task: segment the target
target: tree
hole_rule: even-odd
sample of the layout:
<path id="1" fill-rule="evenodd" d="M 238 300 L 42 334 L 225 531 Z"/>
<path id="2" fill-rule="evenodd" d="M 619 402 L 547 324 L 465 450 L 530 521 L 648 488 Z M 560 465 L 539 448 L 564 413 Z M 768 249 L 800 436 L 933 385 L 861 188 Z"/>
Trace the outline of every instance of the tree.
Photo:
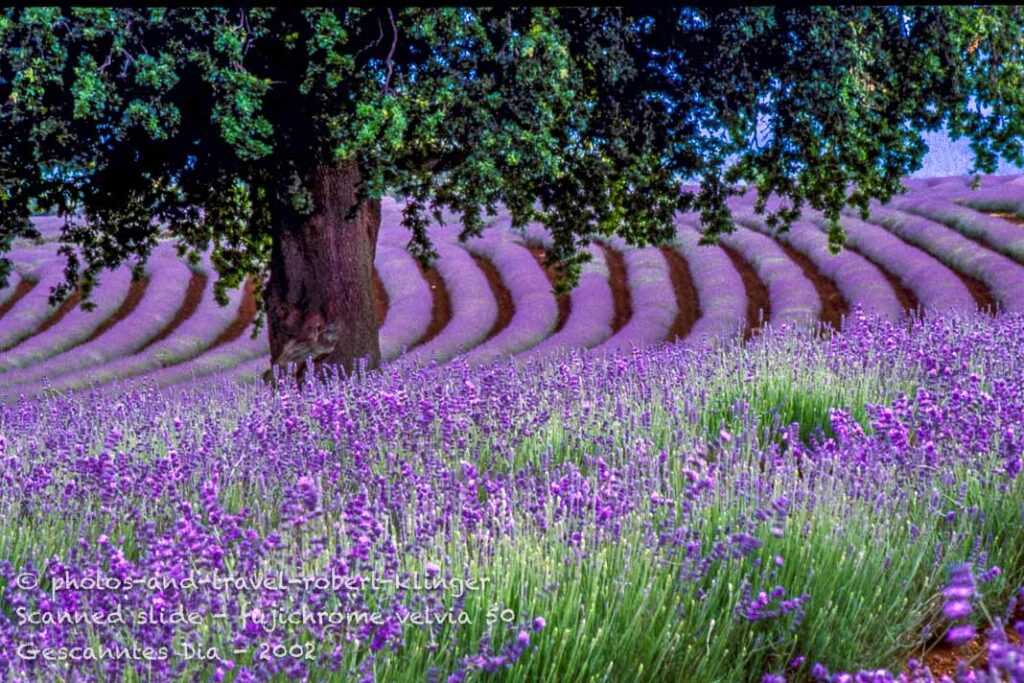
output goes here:
<path id="1" fill-rule="evenodd" d="M 920 132 L 947 126 L 954 137 L 970 137 L 978 171 L 992 172 L 998 155 L 1022 163 L 1022 16 L 1018 8 L 918 7 L 672 8 L 632 14 L 620 9 L 282 9 L 4 9 L 0 25 L 0 253 L 18 236 L 33 236 L 28 213 L 34 202 L 83 219 L 65 225 L 66 282 L 53 292 L 54 302 L 81 286 L 85 303 L 98 273 L 132 258 L 140 269 L 162 229 L 169 228 L 191 260 L 212 245 L 219 299 L 251 272 L 266 278 L 259 305 L 267 314 L 273 361 L 353 364 L 359 357 L 379 358 L 372 302 L 371 275 L 383 193 L 408 198 L 402 221 L 411 231 L 410 250 L 426 264 L 434 255 L 426 231 L 429 215 L 447 207 L 461 218 L 464 238 L 479 233 L 485 216 L 504 203 L 517 225 L 540 220 L 554 233 L 550 259 L 563 265 L 563 289 L 576 282 L 585 244 L 595 235 L 618 233 L 637 245 L 669 239 L 674 211 L 700 210 L 709 241 L 733 227 L 724 201 L 739 183 L 754 184 L 762 201 L 772 192 L 789 200 L 768 219 L 783 230 L 806 204 L 825 212 L 836 249 L 844 242 L 838 212 L 901 192 L 900 178 L 919 167 L 925 151 Z M 680 191 L 685 178 L 700 179 L 699 191 Z"/>

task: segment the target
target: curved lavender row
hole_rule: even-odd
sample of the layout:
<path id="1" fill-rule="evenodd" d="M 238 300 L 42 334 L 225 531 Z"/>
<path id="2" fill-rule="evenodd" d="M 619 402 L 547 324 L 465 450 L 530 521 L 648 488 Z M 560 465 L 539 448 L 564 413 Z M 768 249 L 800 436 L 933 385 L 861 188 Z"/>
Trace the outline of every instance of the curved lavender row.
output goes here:
<path id="1" fill-rule="evenodd" d="M 773 239 L 739 226 L 735 232 L 721 237 L 720 242 L 734 250 L 749 263 L 768 290 L 771 311 L 770 322 L 774 325 L 800 325 L 817 322 L 821 311 L 821 302 L 816 290 L 797 265 L 791 260 Z"/>
<path id="2" fill-rule="evenodd" d="M 563 349 L 576 348 L 591 348 L 608 339 L 612 334 L 612 324 L 614 316 L 614 302 L 609 280 L 609 272 L 602 250 L 590 244 L 587 249 L 593 259 L 582 266 L 579 283 L 570 293 L 570 311 L 563 328 L 536 346 L 520 354 L 521 358 L 531 358 Z"/>
<path id="3" fill-rule="evenodd" d="M 992 216 L 947 200 L 938 198 L 921 199 L 917 198 L 906 198 L 892 204 L 894 208 L 924 217 L 942 224 L 966 236 L 984 241 L 993 249 L 1008 257 L 1024 264 L 1024 231 L 1021 227 L 1000 218 Z"/>
<path id="4" fill-rule="evenodd" d="M 970 312 L 976 310 L 976 304 L 966 286 L 951 270 L 925 251 L 902 240 L 883 228 L 844 214 L 841 219 L 849 244 L 888 272 L 910 289 L 924 308 L 935 311 L 955 311 Z M 827 229 L 824 217 L 818 212 L 807 212 L 808 221 L 823 231 Z"/>
<path id="5" fill-rule="evenodd" d="M 796 221 L 786 233 L 773 236 L 778 240 L 807 257 L 822 274 L 834 282 L 845 300 L 853 307 L 860 306 L 864 312 L 896 321 L 902 314 L 903 310 L 894 291 L 881 271 L 865 258 L 847 249 L 834 256 L 829 250 L 827 236 L 813 225 L 805 221 Z M 763 217 L 747 211 L 741 211 L 734 214 L 737 221 L 750 228 L 772 238 L 773 232 L 764 221 Z"/>
<path id="6" fill-rule="evenodd" d="M 430 325 L 432 312 L 432 295 L 428 284 L 422 275 L 414 258 L 406 250 L 390 247 L 378 247 L 375 265 L 388 296 L 388 308 L 385 319 L 379 331 L 379 336 L 382 358 L 387 360 L 396 357 L 420 338 Z"/>
<path id="7" fill-rule="evenodd" d="M 676 236 L 673 245 L 687 261 L 697 293 L 701 314 L 682 343 L 690 345 L 698 345 L 714 339 L 722 339 L 735 336 L 746 327 L 748 299 L 742 280 L 725 251 L 718 245 L 699 245 L 699 234 L 693 226 L 677 219 L 676 226 Z"/>
<path id="8" fill-rule="evenodd" d="M 620 237 L 608 240 L 610 246 L 623 252 L 627 280 L 632 302 L 632 315 L 627 323 L 611 337 L 594 349 L 600 352 L 625 350 L 635 346 L 661 343 L 665 341 L 678 313 L 678 307 L 667 263 L 661 251 L 654 247 L 637 248 L 628 246 Z"/>
<path id="9" fill-rule="evenodd" d="M 891 231 L 910 242 L 920 246 L 943 262 L 978 279 L 990 288 L 993 296 L 1007 312 L 1024 312 L 1024 267 L 1001 254 L 983 247 L 943 225 L 922 217 L 874 205 L 872 209 L 872 220 L 879 222 Z"/>
<path id="10" fill-rule="evenodd" d="M 540 264 L 529 250 L 511 239 L 511 235 L 505 231 L 488 230 L 482 237 L 471 240 L 467 243 L 467 249 L 489 260 L 494 266 L 510 293 L 515 306 L 515 311 L 507 327 L 486 342 L 467 353 L 466 359 L 469 364 L 481 364 L 525 350 L 539 343 L 550 334 L 557 322 L 558 316 L 558 305 L 552 293 L 550 283 Z"/>
<path id="11" fill-rule="evenodd" d="M 424 363 L 433 359 L 442 362 L 473 347 L 485 338 L 497 318 L 497 307 L 486 277 L 468 252 L 448 241 L 438 240 L 435 246 L 439 255 L 435 265 L 451 298 L 452 316 L 448 324 L 438 335 L 428 342 L 407 353 L 412 362 Z"/>
<path id="12" fill-rule="evenodd" d="M 77 306 L 66 314 L 59 322 L 40 334 L 33 335 L 5 352 L 0 364 L 0 373 L 39 362 L 73 347 L 86 339 L 115 314 L 127 297 L 131 283 L 131 267 L 125 266 L 112 271 L 107 271 L 101 274 L 92 298 L 97 308 L 88 312 Z"/>
<path id="13" fill-rule="evenodd" d="M 60 238 L 66 218 L 54 215 L 46 215 L 44 216 L 34 216 L 30 218 L 31 226 L 40 233 L 42 239 L 46 241 L 54 241 Z"/>
<path id="14" fill-rule="evenodd" d="M 21 282 L 26 282 L 35 286 L 39 281 L 41 268 L 51 262 L 65 263 L 64 257 L 58 253 L 59 244 L 47 244 L 13 248 L 7 255 L 12 262 L 12 266 L 7 285 L 0 293 L 0 304 L 6 303 L 16 290 Z M 7 311 L 9 316 L 11 311 Z M 1 328 L 4 323 L 0 323 Z"/>
<path id="15" fill-rule="evenodd" d="M 8 284 L 0 290 L 0 306 L 3 306 L 15 293 L 22 282 L 26 280 L 16 266 L 11 271 L 8 277 Z"/>
<path id="16" fill-rule="evenodd" d="M 0 377 L 0 386 L 36 381 L 46 376 L 54 377 L 106 362 L 135 352 L 139 349 L 173 319 L 185 300 L 186 286 L 192 272 L 186 263 L 177 257 L 173 247 L 157 248 L 145 268 L 150 281 L 145 293 L 132 315 L 116 323 L 95 339 L 29 367 L 9 372 Z M 12 391 L 4 391 L 0 394 L 9 395 Z"/>
<path id="17" fill-rule="evenodd" d="M 62 229 L 64 223 L 64 219 L 58 216 L 49 215 L 45 216 L 31 216 L 30 221 L 32 227 L 40 233 L 39 239 L 33 239 L 22 237 L 17 237 L 11 242 L 14 249 L 31 248 L 35 246 L 50 245 L 55 245 L 59 241 Z"/>
<path id="18" fill-rule="evenodd" d="M 538 243 L 546 245 L 550 244 L 552 239 L 549 230 L 540 223 L 532 222 L 519 229 L 525 241 Z M 592 253 L 599 253 L 597 252 L 592 250 Z"/>
<path id="19" fill-rule="evenodd" d="M 224 382 L 237 383 L 249 382 L 261 377 L 263 373 L 271 367 L 270 355 L 257 355 L 235 366 L 198 379 L 204 382 L 215 384 Z"/>
<path id="20" fill-rule="evenodd" d="M 266 368 L 270 368 L 269 357 L 269 345 L 265 326 L 262 333 L 255 339 L 251 339 L 252 325 L 236 339 L 210 350 L 186 361 L 154 370 L 143 375 L 130 378 L 104 387 L 104 391 L 116 392 L 138 381 L 152 382 L 161 387 L 183 383 L 232 370 L 242 364 L 255 359 L 265 361 Z"/>
<path id="21" fill-rule="evenodd" d="M 237 288 L 228 292 L 228 305 L 220 306 L 213 297 L 214 277 L 209 277 L 200 302 L 194 313 L 185 320 L 166 338 L 135 354 L 119 357 L 99 365 L 64 374 L 50 385 L 55 389 L 63 391 L 102 384 L 179 364 L 203 354 L 236 319 L 244 296 L 244 289 Z"/>
<path id="22" fill-rule="evenodd" d="M 15 304 L 4 317 L 0 330 L 0 349 L 9 349 L 28 337 L 54 313 L 59 306 L 51 306 L 48 302 L 51 288 L 64 281 L 64 259 L 57 258 L 46 261 L 33 274 L 38 282 L 36 286 Z"/>
<path id="23" fill-rule="evenodd" d="M 962 204 L 983 212 L 998 212 L 1015 214 L 1019 217 L 1024 218 L 1024 187 L 1014 183 L 1007 183 L 1002 186 L 979 191 L 956 199 Z"/>

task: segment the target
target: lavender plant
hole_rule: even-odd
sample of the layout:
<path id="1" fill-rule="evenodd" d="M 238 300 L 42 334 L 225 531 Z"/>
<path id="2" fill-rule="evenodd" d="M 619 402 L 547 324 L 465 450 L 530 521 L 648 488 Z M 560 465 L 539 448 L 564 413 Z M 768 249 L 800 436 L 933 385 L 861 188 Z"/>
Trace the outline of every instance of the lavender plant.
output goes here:
<path id="1" fill-rule="evenodd" d="M 975 619 L 1005 602 L 1022 580 L 1021 484 L 1024 318 L 1016 314 L 989 319 L 953 315 L 896 322 L 854 312 L 844 333 L 820 340 L 808 329 L 768 330 L 746 345 L 727 340 L 715 346 L 666 345 L 607 355 L 578 352 L 473 367 L 460 358 L 441 368 L 403 359 L 358 377 L 312 376 L 301 388 L 284 376 L 275 391 L 260 384 L 203 383 L 165 392 L 144 383 L 116 395 L 93 390 L 0 406 L 0 535 L 4 565 L 0 566 L 0 676 L 25 680 L 463 680 L 667 680 L 684 672 L 694 680 L 747 681 L 755 671 L 802 681 L 821 672 L 895 669 L 905 653 L 945 635 L 948 567 L 967 562 L 974 577 L 991 576 L 957 624 L 985 626 Z M 30 658 L 35 649 L 134 647 L 168 650 L 165 660 Z M 124 623 L 56 623 L 57 613 L 125 614 Z M 276 577 L 284 586 L 216 586 L 214 577 Z M 81 582 L 99 575 L 121 589 L 89 590 Z M 1010 666 L 1014 647 L 1002 644 L 993 666 Z M 829 431 L 802 432 L 824 413 Z M 174 587 L 188 576 L 211 578 L 208 583 Z M 293 623 L 266 620 L 289 614 L 312 615 Z"/>
<path id="2" fill-rule="evenodd" d="M 70 311 L 55 324 L 43 332 L 33 335 L 5 352 L 0 364 L 0 373 L 36 363 L 69 349 L 88 339 L 107 320 L 114 315 L 127 298 L 132 280 L 131 269 L 126 267 L 105 273 L 98 281 L 94 310 L 88 311 L 78 308 Z"/>
<path id="3" fill-rule="evenodd" d="M 796 251 L 806 256 L 823 275 L 834 281 L 846 301 L 859 306 L 867 313 L 897 320 L 903 312 L 893 289 L 879 269 L 860 255 L 850 250 L 845 250 L 838 254 L 832 254 L 829 249 L 827 237 L 812 224 L 798 220 L 786 232 L 777 236 L 778 240 L 793 247 Z M 740 212 L 734 215 L 739 224 L 767 235 L 775 235 L 762 218 L 752 213 Z"/>
<path id="4" fill-rule="evenodd" d="M 471 350 L 465 357 L 468 363 L 484 363 L 525 350 L 540 343 L 554 328 L 557 322 L 558 310 L 549 282 L 540 265 L 527 248 L 515 242 L 507 232 L 490 230 L 481 237 L 470 241 L 466 248 L 491 262 L 511 295 L 515 309 L 507 327 L 490 339 Z"/>
<path id="5" fill-rule="evenodd" d="M 943 225 L 919 216 L 876 206 L 872 208 L 872 218 L 902 238 L 921 247 L 946 264 L 980 280 L 991 289 L 993 296 L 1001 307 L 1012 312 L 1024 311 L 1024 266 L 963 236 Z"/>
<path id="6" fill-rule="evenodd" d="M 17 397 L 19 393 L 14 385 L 30 383 L 106 362 L 136 352 L 171 322 L 185 301 L 186 289 L 183 284 L 189 280 L 192 272 L 186 263 L 177 257 L 172 248 L 158 249 L 147 266 L 146 273 L 151 281 L 137 308 L 130 317 L 121 320 L 94 339 L 41 362 L 0 375 L 0 395 Z M 4 329 L 10 323 L 5 315 Z"/>
<path id="7" fill-rule="evenodd" d="M 627 284 L 631 296 L 632 315 L 623 327 L 595 348 L 603 352 L 627 350 L 632 347 L 664 342 L 678 312 L 678 307 L 675 297 L 665 257 L 658 249 L 651 247 L 628 249 L 624 239 L 611 239 L 610 246 L 624 252 L 623 259 L 625 263 Z"/>

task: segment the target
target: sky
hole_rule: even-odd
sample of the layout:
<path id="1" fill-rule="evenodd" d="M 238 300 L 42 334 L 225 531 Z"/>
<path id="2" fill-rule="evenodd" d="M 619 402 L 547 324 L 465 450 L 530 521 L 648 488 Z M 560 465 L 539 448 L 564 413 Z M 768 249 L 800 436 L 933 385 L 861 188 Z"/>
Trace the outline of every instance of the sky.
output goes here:
<path id="1" fill-rule="evenodd" d="M 918 178 L 939 177 L 969 174 L 972 165 L 973 156 L 966 138 L 955 141 L 951 140 L 944 130 L 923 135 L 929 147 L 929 151 L 924 160 L 922 168 L 911 176 Z M 999 175 L 1021 174 L 1024 170 L 1006 161 L 1001 161 L 996 172 Z"/>

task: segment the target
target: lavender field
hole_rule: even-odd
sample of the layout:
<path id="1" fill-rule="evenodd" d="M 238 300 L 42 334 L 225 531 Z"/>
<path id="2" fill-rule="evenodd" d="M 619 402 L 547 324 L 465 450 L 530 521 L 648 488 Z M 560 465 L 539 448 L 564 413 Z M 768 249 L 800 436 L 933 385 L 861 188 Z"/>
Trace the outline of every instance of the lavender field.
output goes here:
<path id="1" fill-rule="evenodd" d="M 539 225 L 515 231 L 499 213 L 481 238 L 458 243 L 458 225 L 433 228 L 440 259 L 425 273 L 405 250 L 399 203 L 386 200 L 375 268 L 383 368 L 357 377 L 323 376 L 301 387 L 281 376 L 275 388 L 254 380 L 269 366 L 266 340 L 253 337 L 252 285 L 231 292 L 228 308 L 215 304 L 211 263 L 188 266 L 169 242 L 158 246 L 142 280 L 132 282 L 128 270 L 109 272 L 95 292 L 96 310 L 47 305 L 48 289 L 63 275 L 56 218 L 36 218 L 42 238 L 11 251 L 17 272 L 0 299 L 0 678 L 19 681 L 799 681 L 1024 681 L 1024 483 L 1024 176 L 991 176 L 973 190 L 965 177 L 907 180 L 910 192 L 860 218 L 844 215 L 849 248 L 831 256 L 823 217 L 808 211 L 785 235 L 772 235 L 747 195 L 732 202 L 739 229 L 715 246 L 700 246 L 697 216 L 679 215 L 673 244 L 640 247 L 602 238 L 572 293 L 556 299 L 542 258 L 548 235 Z"/>
<path id="2" fill-rule="evenodd" d="M 844 220 L 850 247 L 836 257 L 829 253 L 823 218 L 810 210 L 786 235 L 774 236 L 753 209 L 753 195 L 737 197 L 731 203 L 740 229 L 715 247 L 698 247 L 699 216 L 678 215 L 676 242 L 662 247 L 632 247 L 619 238 L 597 240 L 577 289 L 556 301 L 544 268 L 544 246 L 550 237 L 540 225 L 513 230 L 506 215 L 493 216 L 482 237 L 458 243 L 458 224 L 436 225 L 431 233 L 440 254 L 435 267 L 425 274 L 404 248 L 409 235 L 400 225 L 401 203 L 386 199 L 375 269 L 382 356 L 443 363 L 463 354 L 471 366 L 514 355 L 525 359 L 574 348 L 614 351 L 675 340 L 698 345 L 744 332 L 747 336 L 766 322 L 774 326 L 825 323 L 837 330 L 853 306 L 892 321 L 910 311 L 1024 311 L 1024 176 L 990 176 L 974 191 L 965 177 L 908 179 L 909 192 L 885 207 L 876 206 L 868 223 L 851 213 Z M 129 266 L 109 273 L 96 289 L 96 311 L 75 309 L 73 300 L 54 308 L 46 303 L 50 287 L 61 281 L 64 259 L 56 250 L 62 219 L 34 218 L 42 239 L 20 242 L 12 252 L 17 274 L 0 294 L 0 401 L 139 380 L 159 386 L 181 386 L 197 379 L 247 381 L 270 366 L 266 334 L 251 338 L 255 316 L 251 288 L 231 291 L 227 308 L 219 306 L 212 295 L 216 275 L 208 259 L 193 267 L 178 257 L 170 240 L 159 245 L 142 281 L 131 283 Z"/>

